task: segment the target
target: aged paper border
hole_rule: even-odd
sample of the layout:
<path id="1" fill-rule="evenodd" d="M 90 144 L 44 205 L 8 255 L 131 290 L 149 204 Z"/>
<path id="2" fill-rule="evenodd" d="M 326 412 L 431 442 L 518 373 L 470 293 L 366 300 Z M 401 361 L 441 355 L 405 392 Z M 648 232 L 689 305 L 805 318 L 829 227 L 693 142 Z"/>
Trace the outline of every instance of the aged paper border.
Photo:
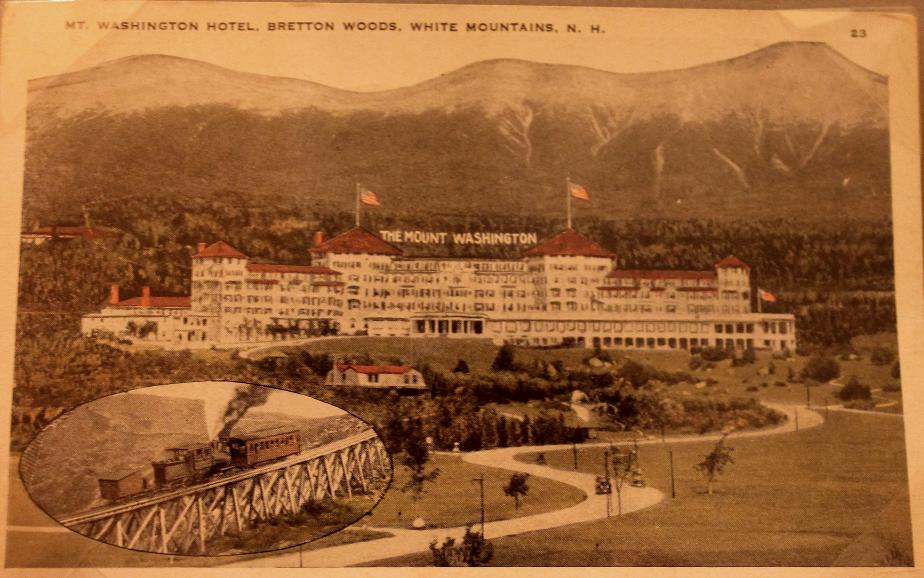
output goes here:
<path id="1" fill-rule="evenodd" d="M 922 249 L 920 129 L 919 98 L 918 25 L 913 11 L 921 2 L 891 2 L 887 0 L 818 2 L 770 1 L 677 1 L 600 3 L 565 0 L 554 4 L 570 6 L 575 10 L 591 5 L 735 9 L 769 9 L 828 8 L 861 12 L 895 10 L 890 16 L 906 23 L 891 45 L 890 98 L 890 128 L 892 152 L 893 221 L 899 344 L 904 382 L 910 385 L 904 389 L 905 415 L 921 416 L 924 411 L 924 392 L 915 385 L 924 381 L 924 253 Z M 25 80 L 32 77 L 29 56 L 71 49 L 60 38 L 24 35 L 29 26 L 27 12 L 39 8 L 40 1 L 2 4 L 3 27 L 0 31 L 0 188 L 4 200 L 0 218 L 0 258 L 6 273 L 0 280 L 0 370 L 0 447 L 8 447 L 13 369 L 13 358 L 24 139 Z M 784 568 L 611 568 L 573 569 L 488 568 L 477 572 L 501 576 L 553 572 L 565 575 L 600 576 L 796 576 L 919 575 L 918 569 Z M 905 419 L 905 423 L 915 550 L 919 566 L 924 565 L 924 460 L 916 459 L 916 450 L 924 440 L 924 419 Z M 9 575 L 136 576 L 176 576 L 175 569 L 131 569 L 25 570 L 3 570 Z M 369 575 L 402 576 L 441 572 L 434 568 L 409 571 L 405 568 L 311 569 L 326 575 Z M 3 524 L 6 519 L 8 452 L 3 450 L 0 454 L 0 493 Z M 194 572 L 203 575 L 254 576 L 254 569 L 201 569 Z M 57 11 L 93 9 L 97 1 L 77 3 L 52 3 Z M 261 570 L 260 575 L 296 576 L 305 574 L 302 569 L 277 569 L 269 571 Z M 485 1 L 457 2 L 450 0 L 444 4 L 492 4 Z M 545 5 L 552 4 L 541 0 L 521 2 L 516 4 Z M 181 8 L 204 8 L 204 4 L 189 2 Z M 5 532 L 0 533 L 0 551 L 5 551 Z M 79 61 L 80 53 L 68 54 L 70 61 Z M 207 7 L 221 10 L 234 4 Z"/>

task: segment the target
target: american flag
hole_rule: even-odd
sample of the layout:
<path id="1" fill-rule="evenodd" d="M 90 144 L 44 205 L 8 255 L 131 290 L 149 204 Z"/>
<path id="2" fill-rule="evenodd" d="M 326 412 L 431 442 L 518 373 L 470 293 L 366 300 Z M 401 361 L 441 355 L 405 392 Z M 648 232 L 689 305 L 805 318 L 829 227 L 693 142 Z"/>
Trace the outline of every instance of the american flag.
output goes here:
<path id="1" fill-rule="evenodd" d="M 582 186 L 578 184 L 569 182 L 568 184 L 571 197 L 585 201 L 590 202 L 591 200 L 589 194 L 586 189 Z"/>
<path id="2" fill-rule="evenodd" d="M 376 194 L 372 191 L 361 187 L 360 192 L 360 202 L 366 205 L 375 206 L 381 206 Z"/>

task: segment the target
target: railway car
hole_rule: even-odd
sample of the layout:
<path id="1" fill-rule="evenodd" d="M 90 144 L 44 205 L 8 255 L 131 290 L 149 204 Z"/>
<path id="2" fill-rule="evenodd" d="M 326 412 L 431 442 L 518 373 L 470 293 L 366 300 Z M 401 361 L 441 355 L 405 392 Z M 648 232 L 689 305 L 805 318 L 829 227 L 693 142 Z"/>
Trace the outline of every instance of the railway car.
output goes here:
<path id="1" fill-rule="evenodd" d="M 139 494 L 149 490 L 149 480 L 145 475 L 143 470 L 127 472 L 118 472 L 107 475 L 98 479 L 99 488 L 101 497 L 106 500 L 115 501 L 131 496 Z"/>
<path id="2" fill-rule="evenodd" d="M 154 473 L 155 484 L 159 487 L 181 484 L 207 476 L 218 466 L 223 465 L 220 461 L 216 459 L 214 448 L 211 444 L 204 443 L 166 449 L 173 454 L 168 459 L 152 462 Z"/>
<path id="3" fill-rule="evenodd" d="M 231 465 L 238 467 L 248 467 L 296 454 L 301 451 L 301 432 L 297 429 L 275 427 L 248 431 L 229 436 L 224 441 L 227 446 Z"/>

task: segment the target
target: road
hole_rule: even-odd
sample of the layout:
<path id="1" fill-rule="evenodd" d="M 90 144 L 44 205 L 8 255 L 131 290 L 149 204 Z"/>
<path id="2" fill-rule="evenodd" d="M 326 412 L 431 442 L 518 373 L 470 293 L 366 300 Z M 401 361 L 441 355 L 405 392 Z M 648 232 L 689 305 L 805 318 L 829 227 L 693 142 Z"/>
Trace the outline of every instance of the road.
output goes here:
<path id="1" fill-rule="evenodd" d="M 546 445 L 491 449 L 464 454 L 461 459 L 473 464 L 522 472 L 568 484 L 583 491 L 587 497 L 584 501 L 564 509 L 511 519 L 489 522 L 485 525 L 485 536 L 490 539 L 606 518 L 606 496 L 595 494 L 596 476 L 517 460 L 516 455 L 570 449 L 572 445 Z M 386 538 L 337 546 L 300 553 L 296 550 L 231 564 L 239 567 L 340 567 L 360 564 L 427 551 L 432 540 L 442 541 L 447 535 L 460 540 L 465 531 L 464 527 L 438 529 L 410 530 L 387 528 L 369 528 L 393 534 Z M 771 428 L 733 433 L 729 438 L 742 438 L 781 434 L 795 431 L 797 423 L 800 430 L 820 426 L 823 422 L 822 416 L 815 411 L 800 407 L 766 403 L 767 406 L 787 414 L 789 419 L 782 425 Z M 658 489 L 624 487 L 622 497 L 623 513 L 629 513 L 655 505 L 665 497 Z M 698 436 L 670 436 L 665 441 L 671 443 L 695 443 L 718 439 L 720 434 Z M 637 441 L 640 445 L 664 443 L 658 438 L 648 438 Z M 581 444 L 580 448 L 607 447 L 608 443 Z M 615 496 L 613 496 L 613 513 L 615 514 Z"/>

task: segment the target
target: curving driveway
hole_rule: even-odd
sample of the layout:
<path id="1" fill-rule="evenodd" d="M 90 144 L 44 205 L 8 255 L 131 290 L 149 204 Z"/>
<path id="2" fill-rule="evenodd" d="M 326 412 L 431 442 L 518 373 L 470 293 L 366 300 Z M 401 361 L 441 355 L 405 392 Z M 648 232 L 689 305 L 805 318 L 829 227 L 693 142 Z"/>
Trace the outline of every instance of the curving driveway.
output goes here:
<path id="1" fill-rule="evenodd" d="M 572 449 L 569 445 L 525 446 L 478 451 L 464 454 L 463 460 L 473 464 L 522 472 L 568 484 L 582 490 L 588 498 L 567 508 L 534 515 L 485 523 L 485 534 L 488 539 L 606 518 L 606 496 L 595 494 L 595 475 L 559 469 L 516 460 L 516 455 Z M 390 533 L 391 537 L 342 545 L 300 553 L 296 550 L 231 564 L 228 566 L 249 567 L 339 567 L 360 564 L 427 551 L 430 543 L 451 536 L 459 540 L 464 533 L 464 527 L 409 530 L 389 528 L 370 528 Z M 743 438 L 779 434 L 795 431 L 797 413 L 800 430 L 822 425 L 824 419 L 816 411 L 794 406 L 766 403 L 765 405 L 786 414 L 789 419 L 781 426 L 732 434 L 730 438 Z M 635 488 L 627 486 L 622 489 L 623 514 L 649 507 L 661 501 L 665 495 L 655 488 Z M 698 436 L 675 436 L 666 438 L 671 443 L 694 443 L 718 439 L 720 434 Z M 639 444 L 662 444 L 660 439 L 649 438 L 639 440 Z M 607 447 L 609 443 L 582 444 L 580 448 Z M 615 515 L 615 495 L 611 512 Z"/>

